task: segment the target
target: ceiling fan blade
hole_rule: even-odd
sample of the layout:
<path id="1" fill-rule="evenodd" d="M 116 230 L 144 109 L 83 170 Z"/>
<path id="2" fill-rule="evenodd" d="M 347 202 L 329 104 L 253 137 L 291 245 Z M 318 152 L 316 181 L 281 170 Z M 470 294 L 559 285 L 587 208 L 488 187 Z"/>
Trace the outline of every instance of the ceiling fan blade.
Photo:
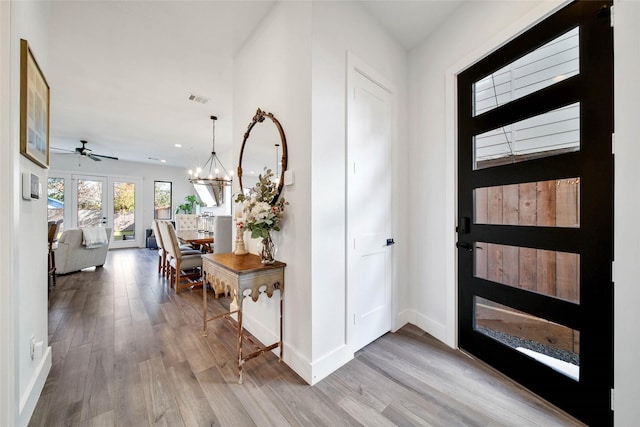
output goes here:
<path id="1" fill-rule="evenodd" d="M 95 161 L 101 161 L 101 159 L 97 157 L 98 156 L 92 154 L 88 154 L 87 157 L 88 157 Z"/>
<path id="2" fill-rule="evenodd" d="M 109 156 L 106 155 L 92 154 L 92 156 L 96 157 L 107 158 L 105 159 L 120 160 L 117 157 Z"/>
<path id="3" fill-rule="evenodd" d="M 56 147 L 49 147 L 53 150 L 59 151 L 67 153 L 76 153 L 76 151 L 74 150 L 65 149 Z"/>

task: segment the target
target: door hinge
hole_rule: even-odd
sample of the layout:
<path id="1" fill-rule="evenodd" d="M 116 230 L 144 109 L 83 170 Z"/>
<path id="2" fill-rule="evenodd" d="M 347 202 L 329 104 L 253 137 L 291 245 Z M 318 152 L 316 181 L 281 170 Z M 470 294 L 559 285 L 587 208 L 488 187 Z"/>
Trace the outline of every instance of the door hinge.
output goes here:
<path id="1" fill-rule="evenodd" d="M 615 281 L 615 263 L 613 260 L 611 263 L 611 279 L 612 285 Z"/>
<path id="2" fill-rule="evenodd" d="M 614 7 L 616 7 L 612 5 L 610 8 L 610 25 L 613 29 L 614 25 Z"/>
<path id="3" fill-rule="evenodd" d="M 613 133 L 611 134 L 612 148 L 612 154 L 615 154 L 615 133 Z"/>
<path id="4" fill-rule="evenodd" d="M 614 411 L 615 411 L 614 398 L 615 394 L 615 389 L 613 388 L 611 388 L 610 392 L 610 396 L 611 410 Z"/>

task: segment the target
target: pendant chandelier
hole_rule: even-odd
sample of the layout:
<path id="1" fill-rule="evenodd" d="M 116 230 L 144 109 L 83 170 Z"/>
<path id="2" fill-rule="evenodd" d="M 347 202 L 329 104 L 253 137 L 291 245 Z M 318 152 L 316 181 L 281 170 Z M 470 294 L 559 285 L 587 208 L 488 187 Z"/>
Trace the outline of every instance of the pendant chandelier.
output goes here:
<path id="1" fill-rule="evenodd" d="M 207 206 L 220 206 L 224 201 L 224 190 L 226 186 L 230 187 L 232 183 L 231 174 L 224 168 L 215 151 L 215 125 L 217 118 L 216 116 L 210 116 L 213 124 L 212 147 L 211 154 L 202 167 L 198 167 L 193 170 L 189 170 L 189 180 L 193 185 L 201 200 Z"/>

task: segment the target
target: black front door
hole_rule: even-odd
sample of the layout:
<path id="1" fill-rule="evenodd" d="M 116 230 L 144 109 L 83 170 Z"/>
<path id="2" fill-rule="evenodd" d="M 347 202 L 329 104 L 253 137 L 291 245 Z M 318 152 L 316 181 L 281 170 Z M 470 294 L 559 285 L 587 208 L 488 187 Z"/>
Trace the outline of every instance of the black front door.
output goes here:
<path id="1" fill-rule="evenodd" d="M 613 289 L 612 282 L 613 240 L 613 35 L 609 17 L 611 2 L 588 1 L 572 3 L 458 75 L 458 207 L 459 347 L 482 359 L 541 396 L 591 425 L 611 425 L 610 392 L 613 385 Z"/>

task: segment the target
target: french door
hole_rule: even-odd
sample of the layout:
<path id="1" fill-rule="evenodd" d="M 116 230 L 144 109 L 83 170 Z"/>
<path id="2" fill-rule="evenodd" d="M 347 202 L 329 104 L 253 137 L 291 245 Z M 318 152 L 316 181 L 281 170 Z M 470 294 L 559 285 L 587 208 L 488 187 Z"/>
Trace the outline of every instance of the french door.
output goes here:
<path id="1" fill-rule="evenodd" d="M 141 229 L 136 203 L 141 186 L 138 178 L 127 178 L 98 176 L 72 175 L 72 224 L 78 227 L 103 226 L 112 228 L 112 248 L 136 247 L 141 245 Z"/>
<path id="2" fill-rule="evenodd" d="M 588 1 L 572 3 L 458 75 L 458 286 L 459 346 L 590 425 L 612 425 L 610 395 L 613 384 L 613 288 L 612 283 L 613 237 L 613 35 L 609 20 L 611 1 Z"/>

